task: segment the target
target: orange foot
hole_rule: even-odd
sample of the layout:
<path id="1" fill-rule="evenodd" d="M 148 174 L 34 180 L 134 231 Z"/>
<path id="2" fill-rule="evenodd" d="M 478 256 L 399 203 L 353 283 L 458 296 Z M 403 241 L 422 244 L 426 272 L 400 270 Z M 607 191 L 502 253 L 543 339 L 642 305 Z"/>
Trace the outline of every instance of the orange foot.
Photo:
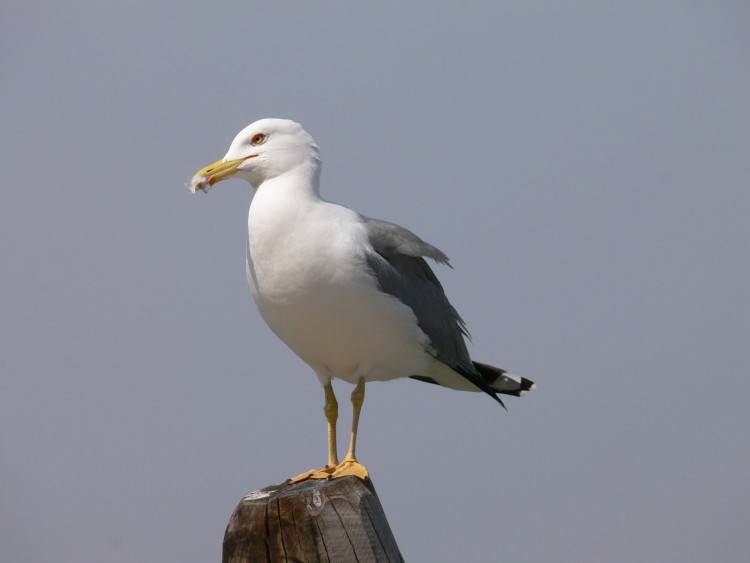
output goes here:
<path id="1" fill-rule="evenodd" d="M 328 466 L 320 470 L 310 470 L 293 477 L 290 481 L 293 483 L 298 483 L 310 479 L 332 479 L 352 475 L 364 480 L 369 479 L 369 473 L 367 468 L 354 459 L 346 460 L 334 467 Z"/>

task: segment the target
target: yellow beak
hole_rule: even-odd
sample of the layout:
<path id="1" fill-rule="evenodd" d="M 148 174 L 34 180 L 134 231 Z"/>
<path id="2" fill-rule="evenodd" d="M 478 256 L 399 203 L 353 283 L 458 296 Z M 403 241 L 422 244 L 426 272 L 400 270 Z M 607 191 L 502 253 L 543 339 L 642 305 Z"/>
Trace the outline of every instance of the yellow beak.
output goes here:
<path id="1" fill-rule="evenodd" d="M 194 189 L 198 189 L 206 191 L 216 183 L 221 181 L 233 175 L 238 167 L 246 158 L 227 161 L 219 160 L 203 168 L 196 173 L 192 180 L 191 185 Z"/>

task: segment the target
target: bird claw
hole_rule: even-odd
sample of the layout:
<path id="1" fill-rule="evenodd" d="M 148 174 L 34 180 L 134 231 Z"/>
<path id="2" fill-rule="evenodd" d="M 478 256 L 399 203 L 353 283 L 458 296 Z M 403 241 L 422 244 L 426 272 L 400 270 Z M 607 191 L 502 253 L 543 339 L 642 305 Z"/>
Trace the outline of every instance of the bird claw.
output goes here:
<path id="1" fill-rule="evenodd" d="M 310 470 L 302 473 L 290 479 L 291 483 L 296 484 L 311 479 L 325 479 L 329 480 L 347 476 L 355 476 L 362 480 L 369 480 L 369 472 L 366 467 L 355 460 L 344 460 L 343 462 L 334 467 L 328 466 L 320 470 Z"/>
<path id="2" fill-rule="evenodd" d="M 365 466 L 361 464 L 355 459 L 351 460 L 345 460 L 336 467 L 332 475 L 332 478 L 337 478 L 347 476 L 355 476 L 364 481 L 365 480 L 369 479 L 369 472 Z"/>
<path id="3" fill-rule="evenodd" d="M 320 470 L 312 469 L 302 473 L 290 479 L 290 482 L 294 484 L 302 482 L 311 479 L 326 479 L 331 478 L 336 468 L 337 467 L 333 467 L 327 466 L 325 468 Z"/>

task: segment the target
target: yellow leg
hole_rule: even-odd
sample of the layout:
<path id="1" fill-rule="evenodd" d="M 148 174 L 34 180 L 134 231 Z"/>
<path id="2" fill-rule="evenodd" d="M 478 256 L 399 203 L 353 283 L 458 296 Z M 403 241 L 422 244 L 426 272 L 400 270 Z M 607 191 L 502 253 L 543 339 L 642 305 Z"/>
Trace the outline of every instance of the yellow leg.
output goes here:
<path id="1" fill-rule="evenodd" d="M 365 391 L 365 385 L 364 378 L 360 378 L 357 385 L 353 391 L 351 396 L 351 400 L 353 408 L 353 415 L 349 449 L 344 461 L 356 461 L 355 448 L 356 450 L 356 440 L 361 409 L 364 401 Z"/>
<path id="2" fill-rule="evenodd" d="M 351 396 L 353 411 L 352 427 L 349 450 L 344 460 L 339 465 L 337 456 L 336 425 L 338 414 L 338 404 L 330 381 L 324 388 L 326 399 L 324 409 L 328 425 L 328 465 L 323 470 L 310 470 L 293 478 L 292 482 L 296 483 L 310 479 L 327 479 L 353 475 L 366 480 L 369 476 L 368 470 L 357 461 L 355 453 L 359 418 L 365 395 L 365 378 L 360 378 Z"/>
<path id="3" fill-rule="evenodd" d="M 336 428 L 338 415 L 338 404 L 330 381 L 324 388 L 325 394 L 325 401 L 324 412 L 327 420 L 328 432 L 328 467 L 334 467 L 338 465 Z"/>
<path id="4" fill-rule="evenodd" d="M 351 400 L 353 408 L 352 428 L 348 453 L 341 464 L 337 466 L 333 474 L 333 478 L 349 475 L 354 475 L 362 479 L 369 478 L 369 473 L 365 466 L 361 465 L 356 458 L 356 441 L 360 414 L 365 395 L 365 382 L 364 378 L 360 378 L 351 396 Z"/>
<path id="5" fill-rule="evenodd" d="M 311 479 L 318 479 L 329 478 L 334 472 L 338 465 L 336 428 L 338 415 L 338 403 L 333 390 L 330 380 L 324 387 L 325 397 L 324 412 L 327 421 L 328 439 L 328 465 L 323 469 L 319 470 L 311 469 L 292 478 L 291 481 L 295 483 Z"/>

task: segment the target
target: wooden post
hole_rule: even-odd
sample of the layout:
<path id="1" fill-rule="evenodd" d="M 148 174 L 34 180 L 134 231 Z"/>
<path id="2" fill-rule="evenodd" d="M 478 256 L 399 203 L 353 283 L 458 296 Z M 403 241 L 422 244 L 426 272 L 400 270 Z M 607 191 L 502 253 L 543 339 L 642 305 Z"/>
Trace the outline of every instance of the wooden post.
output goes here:
<path id="1" fill-rule="evenodd" d="M 363 481 L 353 475 L 331 480 L 309 480 L 294 484 L 288 482 L 267 487 L 249 494 L 236 507 L 227 526 L 223 544 L 223 563 L 327 562 L 331 563 L 370 562 L 404 562 L 391 531 L 371 480 Z"/>

